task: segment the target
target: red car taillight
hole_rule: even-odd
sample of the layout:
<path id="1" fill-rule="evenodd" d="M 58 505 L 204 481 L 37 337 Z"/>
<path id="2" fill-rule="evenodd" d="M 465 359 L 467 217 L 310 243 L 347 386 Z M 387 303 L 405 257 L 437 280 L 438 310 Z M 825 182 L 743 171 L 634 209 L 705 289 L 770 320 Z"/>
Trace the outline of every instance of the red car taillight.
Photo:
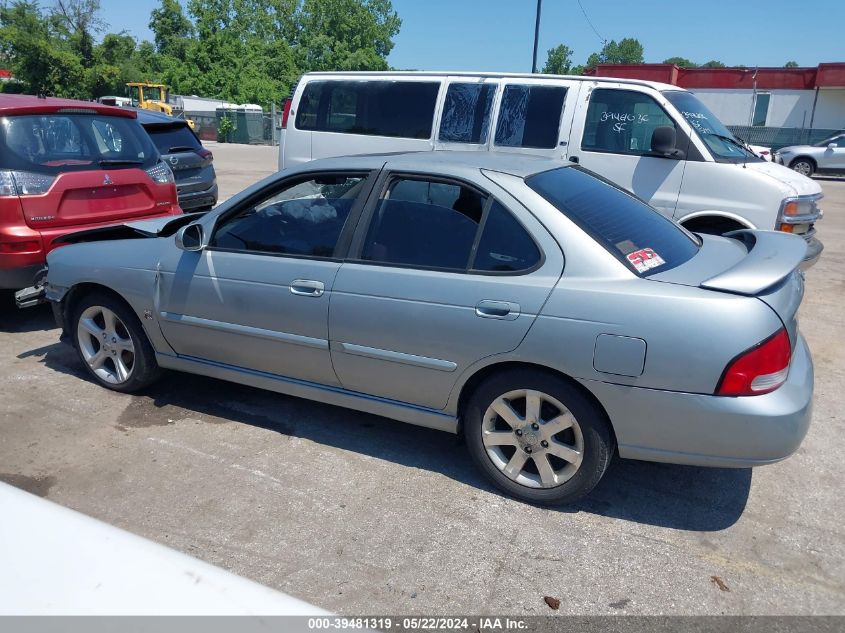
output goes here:
<path id="1" fill-rule="evenodd" d="M 716 391 L 716 395 L 733 396 L 742 396 L 761 395 L 775 390 L 785 382 L 787 377 L 791 358 L 791 346 L 787 331 L 782 327 L 778 332 L 734 359 L 726 368 Z"/>
<path id="2" fill-rule="evenodd" d="M 283 102 L 283 107 L 281 123 L 281 129 L 286 129 L 291 109 L 292 103 L 292 98 L 288 98 Z"/>
<path id="3" fill-rule="evenodd" d="M 205 160 L 209 160 L 209 161 L 213 160 L 213 156 L 212 152 L 205 148 L 200 148 L 194 151 L 196 154 Z"/>
<path id="4" fill-rule="evenodd" d="M 31 172 L 21 171 L 0 171 L 0 197 L 35 195 L 39 195 L 47 192 L 55 180 L 55 176 Z"/>

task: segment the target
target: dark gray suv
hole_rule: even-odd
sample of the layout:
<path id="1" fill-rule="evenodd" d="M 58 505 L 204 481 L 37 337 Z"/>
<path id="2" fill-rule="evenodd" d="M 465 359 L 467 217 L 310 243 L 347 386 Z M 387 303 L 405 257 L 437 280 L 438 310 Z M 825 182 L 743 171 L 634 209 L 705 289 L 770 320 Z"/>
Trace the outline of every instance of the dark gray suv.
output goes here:
<path id="1" fill-rule="evenodd" d="M 161 113 L 138 109 L 138 119 L 160 152 L 162 159 L 171 169 L 175 177 L 179 204 L 184 211 L 205 211 L 210 209 L 217 203 L 218 191 L 212 153 L 203 147 L 200 141 L 184 119 L 174 118 Z"/>

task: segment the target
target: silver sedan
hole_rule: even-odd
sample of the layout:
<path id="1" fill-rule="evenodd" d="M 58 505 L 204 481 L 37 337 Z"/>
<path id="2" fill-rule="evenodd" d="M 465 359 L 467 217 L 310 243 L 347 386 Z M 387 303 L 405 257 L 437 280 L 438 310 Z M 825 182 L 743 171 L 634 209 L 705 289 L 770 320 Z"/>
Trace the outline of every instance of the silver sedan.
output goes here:
<path id="1" fill-rule="evenodd" d="M 528 156 L 437 153 L 348 157 L 313 162 L 276 174 L 239 194 L 205 216 L 143 222 L 77 234 L 51 253 L 45 293 L 92 379 L 110 389 L 128 393 L 143 389 L 168 369 L 211 376 L 384 416 L 465 436 L 469 455 L 496 486 L 514 497 L 539 504 L 570 503 L 588 493 L 601 478 L 613 456 L 705 466 L 744 467 L 773 463 L 795 452 L 808 429 L 813 386 L 812 362 L 795 320 L 804 289 L 798 268 L 807 247 L 801 238 L 779 232 L 739 231 L 730 238 L 690 234 L 630 194 L 578 167 Z"/>
<path id="2" fill-rule="evenodd" d="M 843 133 L 822 141 L 813 145 L 803 145 L 784 147 L 774 153 L 774 162 L 785 165 L 806 176 L 810 176 L 814 173 L 845 173 L 845 133 Z"/>

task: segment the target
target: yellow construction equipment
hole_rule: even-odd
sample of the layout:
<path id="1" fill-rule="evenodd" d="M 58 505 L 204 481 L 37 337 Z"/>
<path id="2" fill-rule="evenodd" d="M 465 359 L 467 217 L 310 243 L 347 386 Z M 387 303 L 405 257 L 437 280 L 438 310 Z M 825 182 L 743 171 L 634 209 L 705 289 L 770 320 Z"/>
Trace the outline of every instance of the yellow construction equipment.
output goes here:
<path id="1" fill-rule="evenodd" d="M 195 130 L 195 124 L 193 120 L 185 118 L 182 109 L 174 105 L 169 102 L 169 91 L 166 85 L 147 82 L 131 82 L 126 84 L 127 88 L 127 95 L 136 107 L 153 111 L 161 112 L 168 115 L 180 118 L 184 118 L 192 130 Z"/>

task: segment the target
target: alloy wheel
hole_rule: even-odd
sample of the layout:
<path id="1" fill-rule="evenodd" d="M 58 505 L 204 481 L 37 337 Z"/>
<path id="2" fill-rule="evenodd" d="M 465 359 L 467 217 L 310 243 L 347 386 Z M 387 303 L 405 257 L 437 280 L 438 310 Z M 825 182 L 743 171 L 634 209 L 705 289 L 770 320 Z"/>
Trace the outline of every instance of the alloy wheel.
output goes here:
<path id="1" fill-rule="evenodd" d="M 799 161 L 793 165 L 793 170 L 803 175 L 808 176 L 813 172 L 809 163 L 805 161 Z"/>
<path id="2" fill-rule="evenodd" d="M 102 306 L 90 306 L 79 316 L 77 331 L 77 340 L 82 356 L 96 376 L 105 382 L 112 384 L 122 384 L 129 380 L 135 367 L 135 346 L 128 329 L 121 319 L 111 310 Z"/>
<path id="3" fill-rule="evenodd" d="M 533 488 L 551 488 L 561 485 L 573 477 L 581 465 L 584 449 L 583 435 L 580 426 L 572 413 L 556 399 L 545 393 L 535 390 L 521 389 L 508 392 L 495 399 L 486 410 L 482 422 L 482 439 L 487 455 L 496 467 L 509 478 L 519 484 Z"/>

